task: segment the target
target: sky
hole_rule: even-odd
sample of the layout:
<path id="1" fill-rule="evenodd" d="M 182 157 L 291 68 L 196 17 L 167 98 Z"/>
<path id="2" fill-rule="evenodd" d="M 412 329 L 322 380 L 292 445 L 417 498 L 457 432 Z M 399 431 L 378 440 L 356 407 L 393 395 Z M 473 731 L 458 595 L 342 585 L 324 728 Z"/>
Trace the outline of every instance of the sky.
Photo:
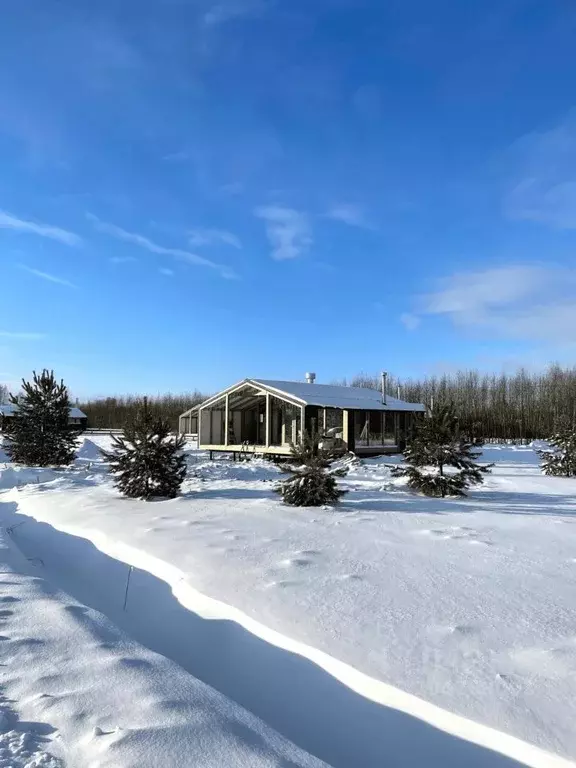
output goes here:
<path id="1" fill-rule="evenodd" d="M 576 335 L 576 4 L 557 0 L 205 0 L 5 0 L 0 27 L 0 380 L 13 387 L 35 369 L 52 368 L 78 397 L 112 394 L 219 389 L 243 378 L 301 379 L 311 369 L 320 383 L 384 369 L 404 379 L 472 367 L 492 371 L 575 364 Z"/>

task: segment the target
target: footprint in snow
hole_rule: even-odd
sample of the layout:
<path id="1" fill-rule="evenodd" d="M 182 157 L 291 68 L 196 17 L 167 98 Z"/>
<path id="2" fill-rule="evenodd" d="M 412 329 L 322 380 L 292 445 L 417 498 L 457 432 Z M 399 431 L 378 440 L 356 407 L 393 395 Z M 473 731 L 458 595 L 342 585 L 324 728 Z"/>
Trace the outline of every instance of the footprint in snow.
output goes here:
<path id="1" fill-rule="evenodd" d="M 298 586 L 301 582 L 294 580 L 275 580 L 277 581 L 272 581 L 266 584 L 266 588 L 271 588 L 275 587 L 282 588 L 288 588 Z"/>
<path id="2" fill-rule="evenodd" d="M 301 550 L 296 553 L 299 556 L 309 557 L 313 557 L 321 555 L 321 552 L 317 550 L 312 549 L 309 549 L 305 550 Z"/>
<path id="3" fill-rule="evenodd" d="M 451 637 L 470 638 L 479 634 L 478 628 L 472 625 L 445 625 L 429 626 L 427 630 L 430 635 L 440 640 Z"/>
<path id="4" fill-rule="evenodd" d="M 145 659 L 132 658 L 128 657 L 124 657 L 117 660 L 117 665 L 129 668 L 142 669 L 147 669 L 152 667 L 152 663 Z"/>
<path id="5" fill-rule="evenodd" d="M 452 526 L 445 529 L 423 529 L 416 532 L 416 535 L 425 536 L 441 540 L 446 540 L 461 541 L 470 545 L 493 546 L 491 541 L 480 538 L 481 534 L 477 531 L 471 528 L 467 527 Z"/>
<path id="6" fill-rule="evenodd" d="M 309 559 L 301 557 L 295 557 L 293 558 L 287 558 L 279 562 L 280 567 L 306 567 L 312 564 L 312 561 Z"/>

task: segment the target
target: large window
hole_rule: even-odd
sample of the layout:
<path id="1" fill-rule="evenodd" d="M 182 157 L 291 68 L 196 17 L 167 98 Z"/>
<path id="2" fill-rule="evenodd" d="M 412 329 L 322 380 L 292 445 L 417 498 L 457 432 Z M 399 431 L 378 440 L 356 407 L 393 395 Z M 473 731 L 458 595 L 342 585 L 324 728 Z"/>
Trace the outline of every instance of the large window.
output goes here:
<path id="1" fill-rule="evenodd" d="M 339 409 L 329 408 L 325 408 L 325 427 L 326 431 L 331 429 L 338 428 L 343 431 L 343 411 Z"/>
<path id="2" fill-rule="evenodd" d="M 358 446 L 369 446 L 369 431 L 370 427 L 369 416 L 369 412 L 365 411 L 355 411 L 354 423 L 355 445 Z"/>
<path id="3" fill-rule="evenodd" d="M 396 425 L 396 414 L 392 412 L 376 411 L 357 411 L 355 414 L 355 445 L 361 447 L 395 445 L 397 444 Z"/>
<path id="4" fill-rule="evenodd" d="M 301 424 L 301 408 L 274 396 L 270 396 L 271 429 L 270 434 L 271 445 L 286 445 L 300 440 Z"/>

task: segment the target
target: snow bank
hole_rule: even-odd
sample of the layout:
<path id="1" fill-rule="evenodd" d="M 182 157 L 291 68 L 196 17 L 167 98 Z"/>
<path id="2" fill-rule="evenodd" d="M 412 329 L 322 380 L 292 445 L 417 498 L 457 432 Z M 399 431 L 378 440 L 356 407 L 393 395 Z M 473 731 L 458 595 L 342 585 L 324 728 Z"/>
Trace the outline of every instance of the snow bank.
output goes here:
<path id="1" fill-rule="evenodd" d="M 62 476 L 56 471 L 44 468 L 37 469 L 12 465 L 5 465 L 4 468 L 0 465 L 0 490 L 2 490 L 34 484 L 37 485 L 41 482 L 47 482 Z"/>
<path id="2" fill-rule="evenodd" d="M 439 738 L 434 741 L 390 717 L 390 711 L 408 711 L 444 730 L 488 746 L 528 765 L 548 767 L 576 757 L 576 645 L 574 641 L 576 577 L 576 481 L 541 476 L 536 455 L 528 448 L 488 447 L 484 459 L 498 464 L 485 486 L 463 500 L 428 499 L 410 494 L 389 477 L 388 460 L 373 460 L 353 469 L 343 483 L 350 491 L 341 507 L 328 510 L 286 508 L 276 497 L 269 482 L 277 468 L 217 462 L 206 468 L 203 482 L 192 479 L 179 499 L 153 504 L 120 499 L 107 482 L 92 487 L 67 481 L 10 493 L 24 514 L 90 540 L 115 557 L 130 562 L 170 583 L 177 597 L 196 614 L 230 619 L 264 639 L 263 660 L 270 657 L 272 645 L 308 658 L 366 701 L 378 702 L 378 709 L 365 711 L 357 700 L 343 704 L 331 687 L 323 698 L 323 716 L 336 723 L 332 741 L 343 748 L 359 733 L 354 760 L 339 763 L 344 768 L 375 765 L 359 742 L 375 743 L 388 762 L 403 764 L 413 742 L 426 744 L 431 764 L 449 765 L 446 750 L 435 764 L 433 758 L 447 743 Z M 285 674 L 286 721 L 298 722 L 302 712 L 315 718 L 315 698 L 308 673 Z M 268 698 L 255 697 L 244 706 L 272 711 Z M 232 649 L 253 647 L 243 636 L 230 645 Z M 256 689 L 258 693 L 276 670 L 261 662 L 268 675 Z M 336 766 L 338 757 L 322 753 L 323 759 Z M 453 765 L 471 764 L 469 753 Z M 251 692 L 248 683 L 235 697 Z"/>
<path id="3" fill-rule="evenodd" d="M 51 563 L 59 563 L 65 553 L 43 548 L 46 559 L 25 559 L 14 547 L 16 525 L 22 522 L 14 504 L 0 503 L 1 524 L 11 531 L 0 540 L 0 590 L 2 633 L 2 685 L 15 710 L 0 722 L 0 767 L 7 768 L 57 768 L 61 765 L 106 768 L 151 768 L 187 765 L 214 768 L 230 767 L 239 768 L 321 768 L 324 764 L 295 747 L 243 709 L 187 673 L 175 663 L 139 645 L 105 617 L 68 597 L 37 576 L 51 574 Z M 71 586 L 77 579 L 75 573 L 69 573 Z"/>
<path id="4" fill-rule="evenodd" d="M 78 449 L 76 458 L 77 462 L 102 462 L 103 458 L 98 445 L 92 439 L 84 438 L 79 449 Z"/>

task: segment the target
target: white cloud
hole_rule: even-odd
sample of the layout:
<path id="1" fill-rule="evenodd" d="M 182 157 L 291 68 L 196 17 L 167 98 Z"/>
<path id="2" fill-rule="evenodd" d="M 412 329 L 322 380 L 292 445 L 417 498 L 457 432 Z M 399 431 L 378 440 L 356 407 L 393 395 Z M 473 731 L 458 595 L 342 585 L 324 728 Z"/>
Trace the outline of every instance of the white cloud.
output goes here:
<path id="1" fill-rule="evenodd" d="M 136 257 L 130 256 L 115 256 L 109 258 L 109 262 L 115 264 L 132 263 L 138 261 Z"/>
<path id="2" fill-rule="evenodd" d="M 268 6 L 263 0 L 228 0 L 230 1 L 214 4 L 203 16 L 203 21 L 206 27 L 216 26 L 233 20 L 240 17 L 254 15 L 262 11 Z"/>
<path id="3" fill-rule="evenodd" d="M 236 279 L 235 273 L 229 268 L 198 255 L 191 252 L 180 249 L 162 246 L 142 235 L 129 232 L 115 225 L 108 223 L 102 221 L 92 214 L 87 214 L 88 219 L 92 222 L 95 228 L 99 231 L 122 241 L 131 243 L 156 254 L 170 256 L 195 266 L 202 266 L 216 270 L 224 279 Z"/>
<path id="4" fill-rule="evenodd" d="M 19 268 L 28 273 L 44 280 L 57 284 L 72 288 L 78 287 L 71 282 L 63 278 L 61 278 L 52 274 L 48 273 L 20 264 Z"/>
<path id="5" fill-rule="evenodd" d="M 200 247 L 204 245 L 213 245 L 221 243 L 241 250 L 242 246 L 240 239 L 233 233 L 226 230 L 214 229 L 205 229 L 197 228 L 189 231 L 189 244 L 193 247 Z"/>
<path id="6" fill-rule="evenodd" d="M 400 315 L 400 320 L 407 330 L 411 331 L 416 329 L 420 324 L 420 319 L 418 316 L 411 313 L 404 313 Z"/>
<path id="7" fill-rule="evenodd" d="M 504 199 L 504 212 L 507 217 L 517 220 L 530 220 L 558 228 L 567 229 L 576 229 L 576 109 L 559 125 L 547 131 L 528 134 L 513 144 L 506 156 L 506 160 L 512 167 L 511 174 L 511 183 Z"/>
<path id="8" fill-rule="evenodd" d="M 327 217 L 346 224 L 350 226 L 368 229 L 374 229 L 374 226 L 367 221 L 364 213 L 359 206 L 350 204 L 339 204 L 333 206 L 326 214 Z"/>
<path id="9" fill-rule="evenodd" d="M 166 154 L 163 158 L 164 161 L 176 163 L 184 163 L 190 161 L 193 157 L 192 153 L 188 150 L 182 150 L 175 152 Z"/>
<path id="10" fill-rule="evenodd" d="M 263 206 L 255 209 L 255 215 L 266 222 L 266 229 L 268 238 L 272 246 L 272 258 L 279 260 L 286 260 L 296 258 L 306 251 L 312 243 L 311 229 L 307 215 L 290 208 L 279 206 Z"/>
<path id="11" fill-rule="evenodd" d="M 159 273 L 165 276 L 171 277 L 175 274 L 173 270 L 166 268 L 159 268 Z"/>
<path id="12" fill-rule="evenodd" d="M 76 246 L 80 245 L 82 241 L 79 236 L 69 231 L 54 226 L 23 220 L 5 211 L 0 211 L 0 229 L 9 229 L 21 232 L 35 234 L 40 236 L 58 241 L 70 246 Z"/>
<path id="13" fill-rule="evenodd" d="M 567 343 L 576 343 L 576 269 L 549 267 L 539 264 L 527 264 L 499 267 L 478 272 L 458 273 L 439 282 L 438 290 L 420 298 L 420 315 L 441 315 L 449 319 L 455 326 L 484 334 L 515 339 Z"/>
<path id="14" fill-rule="evenodd" d="M 0 331 L 0 338 L 6 338 L 20 340 L 40 340 L 46 338 L 46 335 L 42 333 L 18 332 L 6 331 Z"/>

